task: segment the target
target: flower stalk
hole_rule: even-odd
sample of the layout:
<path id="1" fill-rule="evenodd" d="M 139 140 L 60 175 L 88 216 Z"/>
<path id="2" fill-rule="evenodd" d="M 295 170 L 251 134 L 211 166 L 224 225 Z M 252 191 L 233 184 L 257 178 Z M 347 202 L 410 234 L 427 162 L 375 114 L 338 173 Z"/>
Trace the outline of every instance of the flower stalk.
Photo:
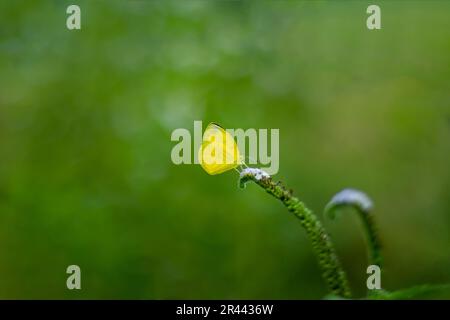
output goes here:
<path id="1" fill-rule="evenodd" d="M 383 264 L 383 260 L 381 252 L 382 246 L 375 220 L 373 212 L 373 202 L 364 192 L 353 189 L 345 189 L 335 195 L 327 205 L 324 212 L 334 219 L 336 211 L 346 207 L 352 207 L 357 211 L 362 221 L 367 238 L 367 241 L 369 249 L 369 263 L 372 265 L 376 265 L 382 268 Z"/>
<path id="2" fill-rule="evenodd" d="M 332 242 L 316 215 L 301 202 L 298 198 L 293 196 L 292 191 L 287 189 L 279 182 L 274 182 L 272 178 L 265 172 L 259 169 L 251 168 L 246 168 L 240 174 L 240 186 L 244 187 L 247 182 L 252 181 L 264 189 L 265 191 L 281 201 L 294 216 L 298 218 L 302 226 L 306 231 L 318 260 L 319 267 L 321 268 L 322 274 L 330 292 L 335 295 L 342 297 L 349 298 L 351 295 L 346 276 L 337 256 Z"/>

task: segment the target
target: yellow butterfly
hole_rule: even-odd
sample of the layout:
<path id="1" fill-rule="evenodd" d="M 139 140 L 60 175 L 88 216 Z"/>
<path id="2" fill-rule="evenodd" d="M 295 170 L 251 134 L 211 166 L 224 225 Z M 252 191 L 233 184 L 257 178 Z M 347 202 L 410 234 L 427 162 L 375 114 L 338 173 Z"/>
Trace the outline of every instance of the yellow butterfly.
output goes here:
<path id="1" fill-rule="evenodd" d="M 219 174 L 235 168 L 242 164 L 239 149 L 232 135 L 219 125 L 215 123 L 210 123 L 207 127 L 203 135 L 202 145 L 201 145 L 198 156 L 199 161 L 202 167 L 208 174 L 213 175 Z"/>

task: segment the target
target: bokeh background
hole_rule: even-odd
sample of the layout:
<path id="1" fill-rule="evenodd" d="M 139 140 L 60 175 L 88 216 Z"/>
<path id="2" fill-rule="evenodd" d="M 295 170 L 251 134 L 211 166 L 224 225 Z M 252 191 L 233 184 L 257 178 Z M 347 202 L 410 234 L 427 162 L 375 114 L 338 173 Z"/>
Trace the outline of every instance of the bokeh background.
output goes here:
<path id="1" fill-rule="evenodd" d="M 335 222 L 322 217 L 323 208 L 332 195 L 346 186 L 362 189 L 373 198 L 384 246 L 385 266 L 381 283 L 388 291 L 425 283 L 436 284 L 450 282 L 450 18 L 449 1 L 377 1 L 382 11 L 382 31 L 368 31 L 366 25 L 368 1 L 99 1 L 90 1 L 1 1 L 0 6 L 0 298 L 87 298 L 165 299 L 170 298 L 253 298 L 292 299 L 321 298 L 327 293 L 308 240 L 298 222 L 284 207 L 253 184 L 241 191 L 237 186 L 237 174 L 233 171 L 210 177 L 197 165 L 174 165 L 170 160 L 172 130 L 180 127 L 192 130 L 193 120 L 215 121 L 227 128 L 280 128 L 280 170 L 276 177 L 284 182 L 321 217 L 334 240 L 356 296 L 365 295 L 367 256 L 361 225 L 355 214 L 342 214 Z M 73 2 L 81 6 L 82 30 L 66 30 L 66 7 Z M 82 267 L 82 291 L 66 289 L 66 268 L 73 263 Z M 450 293 L 433 297 L 450 298 Z"/>

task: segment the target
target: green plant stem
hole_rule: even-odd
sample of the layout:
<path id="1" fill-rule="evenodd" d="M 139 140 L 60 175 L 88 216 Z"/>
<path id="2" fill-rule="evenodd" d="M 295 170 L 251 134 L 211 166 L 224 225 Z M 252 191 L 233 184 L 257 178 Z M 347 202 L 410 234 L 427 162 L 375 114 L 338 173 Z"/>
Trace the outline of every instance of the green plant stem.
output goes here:
<path id="1" fill-rule="evenodd" d="M 373 212 L 367 212 L 358 211 L 362 219 L 368 240 L 369 252 L 369 260 L 372 265 L 377 265 L 382 269 L 383 261 L 381 251 L 381 242 L 379 238 L 378 233 L 374 219 Z"/>
<path id="2" fill-rule="evenodd" d="M 297 198 L 293 196 L 291 191 L 287 190 L 280 182 L 274 182 L 270 176 L 258 169 L 249 168 L 242 171 L 240 181 L 241 187 L 248 181 L 252 181 L 263 188 L 267 192 L 282 202 L 287 208 L 291 212 L 299 219 L 301 224 L 305 229 L 311 241 L 315 253 L 318 259 L 318 263 L 321 269 L 323 277 L 331 293 L 343 297 L 349 298 L 351 295 L 347 280 L 346 275 L 340 264 L 332 242 L 322 225 L 314 213 L 310 210 Z"/>
<path id="3" fill-rule="evenodd" d="M 356 210 L 362 221 L 365 233 L 366 233 L 369 250 L 369 263 L 372 265 L 376 265 L 382 268 L 383 262 L 381 251 L 382 246 L 375 221 L 375 218 L 373 212 L 373 206 L 372 201 L 366 194 L 361 191 L 353 189 L 345 189 L 335 195 L 327 205 L 325 208 L 325 212 L 329 217 L 334 218 L 336 212 L 343 208 L 350 207 Z"/>

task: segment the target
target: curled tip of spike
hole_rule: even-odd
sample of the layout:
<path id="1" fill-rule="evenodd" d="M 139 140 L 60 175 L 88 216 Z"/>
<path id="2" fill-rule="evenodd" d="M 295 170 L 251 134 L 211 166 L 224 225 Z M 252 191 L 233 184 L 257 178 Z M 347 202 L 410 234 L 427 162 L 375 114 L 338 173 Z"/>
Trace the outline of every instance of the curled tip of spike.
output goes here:
<path id="1" fill-rule="evenodd" d="M 266 179 L 270 178 L 270 175 L 264 171 L 260 169 L 256 168 L 245 168 L 240 172 L 239 185 L 241 188 L 245 188 L 247 182 L 251 180 L 260 181 L 258 180 Z"/>
<path id="2" fill-rule="evenodd" d="M 361 211 L 367 214 L 373 209 L 373 203 L 371 199 L 363 192 L 358 190 L 352 189 L 344 189 L 335 195 L 325 207 L 325 212 L 332 220 L 335 216 L 335 212 L 339 207 L 348 206 L 352 206 Z"/>

